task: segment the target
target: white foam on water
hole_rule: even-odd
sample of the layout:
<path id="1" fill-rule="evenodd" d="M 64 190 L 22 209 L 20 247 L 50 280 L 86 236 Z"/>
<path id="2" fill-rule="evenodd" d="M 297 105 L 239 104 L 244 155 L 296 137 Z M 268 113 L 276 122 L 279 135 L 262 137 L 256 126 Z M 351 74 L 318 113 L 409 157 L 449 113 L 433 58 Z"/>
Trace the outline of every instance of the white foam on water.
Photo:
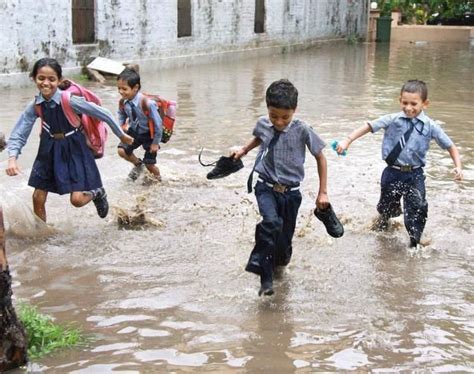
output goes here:
<path id="1" fill-rule="evenodd" d="M 55 234 L 57 230 L 40 219 L 24 201 L 10 193 L 4 193 L 0 199 L 0 204 L 3 208 L 5 223 L 5 227 L 7 234 L 20 238 L 41 238 L 48 237 Z"/>

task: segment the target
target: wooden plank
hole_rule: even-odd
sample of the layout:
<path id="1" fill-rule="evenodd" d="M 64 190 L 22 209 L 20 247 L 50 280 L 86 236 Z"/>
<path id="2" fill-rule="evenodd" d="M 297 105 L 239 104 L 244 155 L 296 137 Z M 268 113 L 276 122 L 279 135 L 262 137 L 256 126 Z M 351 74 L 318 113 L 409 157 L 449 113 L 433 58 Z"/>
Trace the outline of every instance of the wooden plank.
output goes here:
<path id="1" fill-rule="evenodd" d="M 109 59 L 101 57 L 96 57 L 88 66 L 87 64 L 87 68 L 95 70 L 106 73 L 118 75 L 119 74 L 125 69 L 125 66 L 120 62 L 119 62 Z"/>

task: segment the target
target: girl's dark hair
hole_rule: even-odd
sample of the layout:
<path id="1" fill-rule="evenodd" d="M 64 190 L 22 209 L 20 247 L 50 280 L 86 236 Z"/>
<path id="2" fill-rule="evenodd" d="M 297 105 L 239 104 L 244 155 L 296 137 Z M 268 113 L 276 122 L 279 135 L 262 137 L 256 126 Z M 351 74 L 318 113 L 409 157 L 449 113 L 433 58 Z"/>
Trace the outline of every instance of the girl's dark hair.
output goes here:
<path id="1" fill-rule="evenodd" d="M 271 106 L 276 108 L 283 109 L 290 109 L 295 110 L 297 106 L 298 98 L 298 91 L 294 85 L 290 81 L 286 79 L 282 79 L 272 83 L 267 89 L 266 94 L 266 101 L 267 107 Z"/>
<path id="2" fill-rule="evenodd" d="M 140 90 L 141 86 L 140 79 L 140 75 L 134 69 L 130 68 L 126 68 L 118 75 L 117 80 L 122 80 L 126 82 L 128 86 L 132 88 L 136 86 L 138 84 Z"/>
<path id="3" fill-rule="evenodd" d="M 409 80 L 402 86 L 400 94 L 403 94 L 403 92 L 414 93 L 418 93 L 420 96 L 423 102 L 427 100 L 428 98 L 428 91 L 426 83 L 420 80 Z"/>
<path id="4" fill-rule="evenodd" d="M 60 64 L 55 59 L 46 57 L 40 59 L 36 61 L 30 74 L 31 78 L 35 79 L 38 73 L 38 70 L 42 68 L 43 67 L 48 66 L 52 68 L 56 73 L 60 81 L 62 78 L 62 69 Z"/>

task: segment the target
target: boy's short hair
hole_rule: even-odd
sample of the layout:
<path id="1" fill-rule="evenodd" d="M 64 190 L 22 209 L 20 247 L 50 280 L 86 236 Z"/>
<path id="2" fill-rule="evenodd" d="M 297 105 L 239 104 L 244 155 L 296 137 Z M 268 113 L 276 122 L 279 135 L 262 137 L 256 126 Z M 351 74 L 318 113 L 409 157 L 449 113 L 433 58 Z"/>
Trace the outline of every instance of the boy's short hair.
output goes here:
<path id="1" fill-rule="evenodd" d="M 272 83 L 267 89 L 266 94 L 266 101 L 267 107 L 271 107 L 270 106 L 281 109 L 291 109 L 295 110 L 297 106 L 298 98 L 298 91 L 294 85 L 290 81 L 286 79 L 282 79 Z"/>
<path id="2" fill-rule="evenodd" d="M 128 86 L 132 88 L 136 86 L 138 84 L 141 89 L 140 76 L 137 71 L 131 68 L 126 68 L 118 75 L 117 80 L 122 80 L 126 82 Z"/>
<path id="3" fill-rule="evenodd" d="M 414 93 L 418 93 L 420 96 L 423 102 L 427 100 L 428 98 L 428 91 L 426 83 L 420 80 L 414 79 L 416 80 L 408 80 L 402 87 L 400 93 L 401 95 L 403 92 Z"/>

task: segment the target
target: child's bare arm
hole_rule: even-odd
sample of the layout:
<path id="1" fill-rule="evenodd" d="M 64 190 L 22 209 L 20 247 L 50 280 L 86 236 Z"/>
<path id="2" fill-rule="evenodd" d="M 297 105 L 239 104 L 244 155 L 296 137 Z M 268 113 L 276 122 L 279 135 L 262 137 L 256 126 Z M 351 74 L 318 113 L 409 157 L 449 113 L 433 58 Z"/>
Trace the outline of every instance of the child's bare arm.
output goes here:
<path id="1" fill-rule="evenodd" d="M 371 126 L 367 123 L 353 131 L 352 133 L 343 140 L 339 142 L 337 147 L 336 150 L 339 154 L 341 154 L 346 150 L 347 150 L 352 142 L 366 134 L 372 131 Z"/>
<path id="2" fill-rule="evenodd" d="M 329 201 L 327 193 L 327 161 L 322 151 L 315 156 L 317 163 L 318 172 L 319 178 L 319 191 L 317 196 L 316 203 L 317 208 L 321 210 L 325 210 L 329 205 Z"/>
<path id="3" fill-rule="evenodd" d="M 232 153 L 231 156 L 235 159 L 239 159 L 245 155 L 250 151 L 261 144 L 262 140 L 256 137 L 253 137 L 247 144 L 237 151 Z"/>
<path id="4" fill-rule="evenodd" d="M 447 149 L 453 161 L 455 168 L 453 169 L 454 175 L 455 173 L 454 180 L 463 180 L 462 164 L 461 163 L 459 152 L 456 146 L 454 145 L 453 145 Z"/>

